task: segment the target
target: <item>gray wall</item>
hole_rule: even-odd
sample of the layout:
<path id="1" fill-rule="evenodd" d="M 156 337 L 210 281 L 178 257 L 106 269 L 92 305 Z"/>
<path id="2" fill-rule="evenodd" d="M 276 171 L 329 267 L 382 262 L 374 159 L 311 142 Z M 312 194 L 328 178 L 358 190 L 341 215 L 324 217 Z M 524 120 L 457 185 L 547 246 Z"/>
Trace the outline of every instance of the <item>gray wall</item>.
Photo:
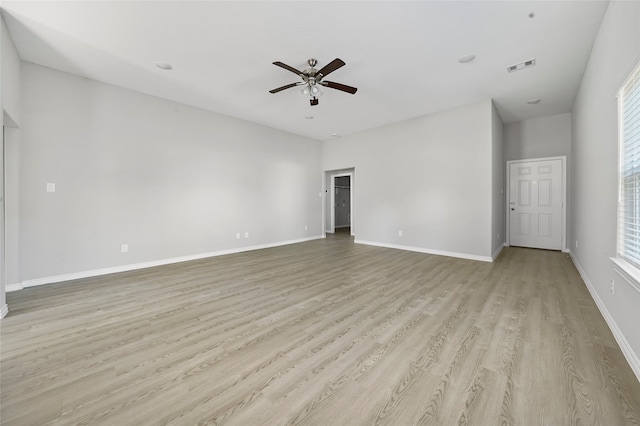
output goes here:
<path id="1" fill-rule="evenodd" d="M 379 245 L 394 246 L 422 251 L 489 260 L 492 254 L 492 159 L 492 101 L 488 101 L 378 128 L 336 140 L 326 141 L 323 146 L 323 170 L 336 170 L 354 166 L 358 179 L 354 184 L 354 220 L 356 241 Z M 397 234 L 400 229 L 404 232 L 402 238 Z"/>
<path id="2" fill-rule="evenodd" d="M 567 113 L 537 118 L 515 123 L 505 124 L 504 129 L 504 149 L 505 161 L 539 158 L 562 156 L 569 158 L 571 151 L 571 114 Z"/>
<path id="3" fill-rule="evenodd" d="M 4 178 L 4 197 L 0 205 L 4 218 L 4 263 L 0 279 L 0 307 L 2 314 L 6 314 L 6 307 L 5 288 L 7 283 L 11 283 L 18 279 L 19 222 L 18 181 L 19 170 L 16 161 L 20 156 L 20 132 L 18 128 L 21 119 L 20 100 L 20 60 L 16 49 L 6 27 L 4 20 L 0 17 L 0 118 L 2 126 L 12 126 L 5 129 L 4 148 L 4 158 L 2 170 Z"/>
<path id="4" fill-rule="evenodd" d="M 22 63 L 22 142 L 20 183 L 21 187 L 21 269 L 23 282 L 129 265 L 318 237 L 322 235 L 322 208 L 321 143 L 210 112 L 89 80 L 28 63 Z M 45 191 L 48 182 L 57 184 L 55 193 Z M 121 244 L 129 244 L 129 253 L 121 253 Z"/>
<path id="5" fill-rule="evenodd" d="M 5 264 L 4 244 L 5 234 L 4 227 L 0 225 L 2 232 L 0 236 L 0 319 L 7 315 L 8 309 L 6 302 L 6 291 Z M 2 78 L 3 58 L 1 46 L 2 42 L 5 37 L 5 24 L 0 16 L 0 124 L 4 127 L 4 115 L 2 107 Z M 4 188 L 4 179 L 3 177 L 5 173 L 4 166 L 4 139 L 3 137 L 0 156 L 0 181 Z M 0 200 L 0 220 L 4 221 L 5 207 L 4 200 Z M 4 191 L 2 190 L 3 198 L 4 196 Z"/>
<path id="6" fill-rule="evenodd" d="M 2 19 L 1 29 L 2 33 L 1 39 L 2 59 L 2 74 L 1 78 L 3 90 L 2 91 L 2 106 L 4 113 L 9 115 L 13 121 L 12 125 L 17 125 L 20 121 L 21 114 L 20 109 L 20 59 L 18 53 L 7 29 L 4 19 Z"/>
<path id="7" fill-rule="evenodd" d="M 20 141 L 21 101 L 20 86 L 21 62 L 17 51 L 3 20 L 2 22 L 2 107 L 5 129 L 5 227 L 5 283 L 9 285 L 20 281 L 19 260 L 19 163 L 21 146 Z"/>
<path id="8" fill-rule="evenodd" d="M 614 265 L 611 258 L 616 256 L 618 172 L 618 126 L 616 94 L 627 76 L 640 59 L 640 2 L 611 2 L 595 43 L 574 104 L 572 128 L 572 210 L 570 225 L 572 229 L 570 242 L 571 254 L 594 298 L 636 373 L 640 378 L 640 287 L 636 288 L 614 271 Z M 610 293 L 611 279 L 615 284 L 615 294 Z"/>

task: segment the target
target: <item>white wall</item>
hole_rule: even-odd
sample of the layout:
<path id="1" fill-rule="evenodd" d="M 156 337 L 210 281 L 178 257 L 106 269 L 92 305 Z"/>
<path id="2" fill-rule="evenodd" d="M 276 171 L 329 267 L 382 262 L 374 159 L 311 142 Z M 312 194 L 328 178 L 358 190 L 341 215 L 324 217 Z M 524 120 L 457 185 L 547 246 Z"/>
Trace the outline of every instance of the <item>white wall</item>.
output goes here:
<path id="1" fill-rule="evenodd" d="M 507 124 L 504 127 L 504 137 L 505 145 L 504 153 L 506 161 L 563 156 L 570 157 L 571 149 L 571 113 L 555 115 L 537 118 L 520 122 Z"/>
<path id="2" fill-rule="evenodd" d="M 491 126 L 492 150 L 492 217 L 491 250 L 492 256 L 494 259 L 504 246 L 506 226 L 505 221 L 506 202 L 505 195 L 505 164 L 503 152 L 504 150 L 503 129 L 504 125 L 500 117 L 494 104 L 492 103 L 491 113 L 492 127 Z"/>
<path id="3" fill-rule="evenodd" d="M 23 282 L 27 285 L 83 272 L 291 241 L 322 236 L 321 143 L 283 132 L 23 62 L 22 69 L 22 141 L 20 185 L 21 191 L 21 269 Z M 56 184 L 56 193 L 45 192 L 48 182 Z M 121 244 L 129 244 L 129 253 L 121 253 Z"/>
<path id="4" fill-rule="evenodd" d="M 323 170 L 335 170 L 354 167 L 358 178 L 354 183 L 355 236 L 357 242 L 391 246 L 449 255 L 490 260 L 492 253 L 492 123 L 492 101 L 487 101 L 378 128 L 351 136 L 325 142 L 323 146 Z M 400 229 L 404 232 L 402 238 L 397 234 Z"/>
<path id="5" fill-rule="evenodd" d="M 609 6 L 595 43 L 574 104 L 572 128 L 572 210 L 570 221 L 572 239 L 570 243 L 572 257 L 638 377 L 640 378 L 640 293 L 615 272 L 610 257 L 616 256 L 618 162 L 617 93 L 626 77 L 640 58 L 640 2 L 622 2 L 612 1 Z M 615 283 L 615 293 L 611 295 L 609 282 L 613 279 Z"/>

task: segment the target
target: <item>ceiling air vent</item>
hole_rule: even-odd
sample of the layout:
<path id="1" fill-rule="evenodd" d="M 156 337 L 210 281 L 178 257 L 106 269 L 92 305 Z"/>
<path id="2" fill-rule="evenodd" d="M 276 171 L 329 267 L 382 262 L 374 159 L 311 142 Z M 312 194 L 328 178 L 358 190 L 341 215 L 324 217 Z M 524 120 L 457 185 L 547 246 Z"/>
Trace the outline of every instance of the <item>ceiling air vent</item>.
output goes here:
<path id="1" fill-rule="evenodd" d="M 536 60 L 535 59 L 531 59 L 508 67 L 507 66 L 507 70 L 509 73 L 527 68 L 535 65 L 536 64 Z"/>

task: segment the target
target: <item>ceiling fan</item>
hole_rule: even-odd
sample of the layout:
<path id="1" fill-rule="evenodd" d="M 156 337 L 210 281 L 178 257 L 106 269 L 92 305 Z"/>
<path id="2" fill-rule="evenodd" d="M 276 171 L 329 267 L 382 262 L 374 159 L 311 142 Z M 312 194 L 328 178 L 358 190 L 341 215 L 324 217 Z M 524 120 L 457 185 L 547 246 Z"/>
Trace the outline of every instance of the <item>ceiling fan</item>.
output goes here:
<path id="1" fill-rule="evenodd" d="M 312 58 L 307 61 L 309 67 L 302 72 L 288 65 L 278 61 L 272 63 L 293 73 L 300 77 L 302 81 L 286 85 L 269 91 L 274 94 L 286 89 L 298 86 L 305 86 L 301 92 L 310 97 L 310 106 L 318 105 L 318 101 L 317 97 L 321 94 L 319 86 L 327 87 L 353 94 L 357 92 L 357 88 L 342 84 L 330 81 L 324 81 L 323 78 L 334 71 L 345 65 L 345 62 L 338 58 L 335 59 L 323 67 L 319 70 L 316 70 L 317 60 Z"/>

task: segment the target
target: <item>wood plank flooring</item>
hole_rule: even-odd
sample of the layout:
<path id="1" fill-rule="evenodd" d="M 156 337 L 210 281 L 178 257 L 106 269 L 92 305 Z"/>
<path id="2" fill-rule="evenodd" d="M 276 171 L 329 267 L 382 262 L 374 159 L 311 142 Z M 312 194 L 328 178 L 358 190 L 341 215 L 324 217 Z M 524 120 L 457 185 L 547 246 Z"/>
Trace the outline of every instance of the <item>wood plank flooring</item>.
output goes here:
<path id="1" fill-rule="evenodd" d="M 640 386 L 566 253 L 507 247 L 494 264 L 353 244 L 350 237 L 334 238 L 22 290 L 7 295 L 11 314 L 1 321 L 0 416 L 1 425 L 300 425 L 640 425 Z"/>

